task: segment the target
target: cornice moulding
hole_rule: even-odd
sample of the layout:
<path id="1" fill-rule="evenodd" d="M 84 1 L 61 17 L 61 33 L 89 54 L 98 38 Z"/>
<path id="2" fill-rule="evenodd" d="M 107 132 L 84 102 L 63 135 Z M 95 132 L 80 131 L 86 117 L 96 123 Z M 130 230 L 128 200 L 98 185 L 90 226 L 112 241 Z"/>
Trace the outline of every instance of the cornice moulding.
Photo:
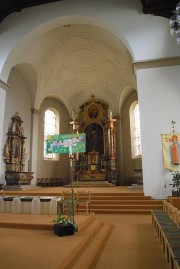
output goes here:
<path id="1" fill-rule="evenodd" d="M 145 69 L 152 68 L 160 67 L 173 66 L 180 65 L 180 57 L 171 57 L 169 58 L 162 58 L 153 60 L 141 61 L 134 61 L 132 62 L 134 69 L 134 71 L 141 69 Z"/>
<path id="2" fill-rule="evenodd" d="M 11 86 L 7 84 L 7 83 L 0 79 L 0 88 L 4 90 L 7 90 L 11 88 Z"/>

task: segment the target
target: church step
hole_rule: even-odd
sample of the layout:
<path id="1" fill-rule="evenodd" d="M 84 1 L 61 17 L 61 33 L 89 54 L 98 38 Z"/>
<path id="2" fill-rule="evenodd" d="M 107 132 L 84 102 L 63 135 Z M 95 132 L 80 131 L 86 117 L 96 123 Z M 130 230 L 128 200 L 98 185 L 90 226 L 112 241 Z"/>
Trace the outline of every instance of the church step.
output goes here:
<path id="1" fill-rule="evenodd" d="M 93 212 L 101 214 L 150 214 L 152 209 L 156 208 L 161 209 L 163 206 L 163 201 L 161 200 L 156 200 L 151 198 L 151 196 L 144 196 L 143 192 L 141 193 L 137 192 L 133 193 L 127 193 L 129 192 L 125 193 L 110 193 L 106 194 L 102 193 L 92 193 L 91 196 L 91 212 Z"/>
<path id="2" fill-rule="evenodd" d="M 73 182 L 73 186 L 74 188 L 81 187 L 79 188 L 83 187 L 81 188 L 88 187 L 96 187 L 94 188 L 99 187 L 115 187 L 115 185 L 107 181 L 101 180 L 92 181 L 90 180 L 88 181 L 75 181 Z M 67 188 L 71 187 L 71 184 L 67 184 L 69 185 L 66 185 L 63 187 Z"/>
<path id="3" fill-rule="evenodd" d="M 111 209 L 109 210 L 113 209 L 111 210 L 116 209 L 134 209 L 132 210 L 141 209 L 151 209 L 149 210 L 156 208 L 156 209 L 160 209 L 163 207 L 160 205 L 135 205 L 132 204 L 128 205 L 91 205 L 91 211 L 94 212 L 94 210 L 99 209 Z"/>
<path id="4" fill-rule="evenodd" d="M 93 238 L 89 243 L 85 249 L 83 251 L 82 255 L 80 255 L 78 256 L 78 260 L 75 262 L 71 268 L 73 269 L 88 268 L 95 268 L 97 261 L 100 256 L 107 241 L 110 235 L 112 230 L 112 226 L 104 224 L 99 231 Z"/>
<path id="5" fill-rule="evenodd" d="M 94 200 L 151 200 L 151 197 L 149 196 L 118 196 L 120 197 L 116 196 L 104 196 L 106 195 L 102 196 L 95 196 L 92 194 L 91 193 L 91 198 L 92 202 Z"/>
<path id="6" fill-rule="evenodd" d="M 98 219 L 94 219 L 93 221 L 88 224 L 82 232 L 82 235 L 80 241 L 77 233 L 77 240 L 75 237 L 76 237 L 76 233 L 74 238 L 75 239 L 71 239 L 74 240 L 76 239 L 77 243 L 69 254 L 68 250 L 66 255 L 59 266 L 58 267 L 58 268 L 65 269 L 72 268 L 73 264 L 75 264 L 78 259 L 79 256 L 82 255 L 82 254 L 88 245 L 91 240 L 93 240 L 93 239 L 101 229 L 104 224 L 99 220 Z"/>
<path id="7" fill-rule="evenodd" d="M 93 192 L 91 193 L 93 197 L 98 196 L 98 197 L 103 196 L 107 197 L 110 196 L 119 196 L 117 197 L 121 196 L 120 197 L 124 196 L 122 197 L 126 196 L 130 197 L 133 196 L 133 197 L 135 196 L 144 197 L 144 193 L 142 192 L 121 192 L 123 193 L 119 192 L 118 193 L 114 192 L 106 192 L 108 193 L 102 192 Z M 151 196 L 147 196 L 145 197 L 149 197 Z"/>
<path id="8" fill-rule="evenodd" d="M 138 214 L 150 215 L 151 213 L 151 209 L 95 209 L 92 211 L 96 214 L 131 214 L 131 215 L 135 214 L 139 215 Z"/>
<path id="9" fill-rule="evenodd" d="M 163 205 L 162 201 L 156 200 L 93 200 L 92 198 L 91 203 L 91 205 L 99 205 L 104 204 L 102 205 L 109 204 L 107 205 L 112 204 L 125 205 L 132 204 L 136 205 L 141 204 L 145 205 L 144 204 L 148 205 L 146 204 L 155 205 L 161 205 L 161 206 Z"/>

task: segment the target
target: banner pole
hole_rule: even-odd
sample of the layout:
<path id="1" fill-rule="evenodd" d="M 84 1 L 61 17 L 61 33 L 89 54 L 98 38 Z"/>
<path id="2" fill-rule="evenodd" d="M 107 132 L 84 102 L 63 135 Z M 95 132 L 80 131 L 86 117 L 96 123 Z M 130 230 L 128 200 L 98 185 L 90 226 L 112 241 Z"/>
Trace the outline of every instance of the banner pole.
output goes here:
<path id="1" fill-rule="evenodd" d="M 74 222 L 74 197 L 73 182 L 73 154 L 71 154 L 69 155 L 70 161 L 70 173 L 71 187 L 71 200 L 72 212 L 73 224 Z"/>
<path id="2" fill-rule="evenodd" d="M 70 174 L 71 186 L 71 208 L 70 212 L 71 216 L 69 217 L 72 217 L 72 223 L 74 227 L 76 230 L 77 232 L 78 230 L 78 226 L 75 221 L 74 216 L 74 192 L 73 185 L 74 169 L 74 159 L 73 154 L 69 154 L 70 162 L 70 172 L 71 176 Z"/>

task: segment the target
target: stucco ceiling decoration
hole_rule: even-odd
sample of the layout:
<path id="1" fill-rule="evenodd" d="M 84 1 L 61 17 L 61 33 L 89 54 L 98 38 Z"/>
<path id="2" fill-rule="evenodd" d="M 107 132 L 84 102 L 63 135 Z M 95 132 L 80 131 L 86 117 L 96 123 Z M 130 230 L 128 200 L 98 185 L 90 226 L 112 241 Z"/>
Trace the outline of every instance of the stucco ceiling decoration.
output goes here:
<path id="1" fill-rule="evenodd" d="M 103 30 L 101 30 L 102 35 L 99 38 L 99 28 L 92 26 L 80 26 L 73 25 L 71 31 L 65 35 L 65 33 L 61 34 L 61 29 L 59 29 L 59 35 L 60 35 L 58 43 L 52 45 L 48 50 L 47 56 L 40 61 L 39 66 L 40 81 L 39 90 L 42 91 L 42 95 L 47 94 L 58 88 L 59 94 L 64 93 L 70 98 L 78 95 L 80 96 L 84 96 L 84 91 L 87 99 L 92 94 L 98 93 L 101 99 L 105 91 L 111 98 L 114 96 L 114 101 L 116 101 L 117 94 L 124 84 L 134 85 L 134 75 L 132 72 L 132 65 L 129 58 L 127 56 L 127 51 L 119 40 L 117 40 L 119 48 L 113 47 L 110 41 L 103 39 Z M 81 29 L 83 27 L 84 31 L 77 31 L 77 29 Z"/>

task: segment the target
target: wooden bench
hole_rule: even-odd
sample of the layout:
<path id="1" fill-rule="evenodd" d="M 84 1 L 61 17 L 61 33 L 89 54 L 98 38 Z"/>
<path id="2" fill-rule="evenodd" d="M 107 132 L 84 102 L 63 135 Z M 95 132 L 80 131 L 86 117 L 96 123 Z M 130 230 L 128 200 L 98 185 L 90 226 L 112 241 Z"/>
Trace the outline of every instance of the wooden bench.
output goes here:
<path id="1" fill-rule="evenodd" d="M 180 226 L 179 228 L 180 220 L 180 211 L 175 207 L 173 205 L 166 201 L 164 201 L 163 204 L 163 210 L 155 209 L 151 211 L 152 219 L 152 223 L 156 230 L 166 256 L 167 262 L 169 262 L 171 267 L 171 269 L 180 269 Z"/>

